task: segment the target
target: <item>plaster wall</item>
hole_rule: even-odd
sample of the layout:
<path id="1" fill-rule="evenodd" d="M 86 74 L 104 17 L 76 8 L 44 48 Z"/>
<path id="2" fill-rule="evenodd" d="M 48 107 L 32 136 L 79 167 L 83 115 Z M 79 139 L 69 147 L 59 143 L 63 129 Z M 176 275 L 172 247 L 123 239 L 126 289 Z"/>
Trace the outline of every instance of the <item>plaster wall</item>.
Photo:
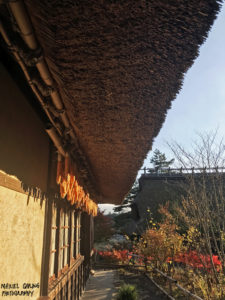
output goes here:
<path id="1" fill-rule="evenodd" d="M 29 103 L 28 97 L 24 95 L 4 66 L 0 62 L 0 169 L 11 175 L 14 175 L 28 185 L 40 188 L 43 192 L 47 190 L 48 164 L 49 154 L 49 138 L 41 121 Z"/>
<path id="2" fill-rule="evenodd" d="M 0 299 L 6 298 L 11 300 L 16 299 L 37 299 L 39 295 L 39 291 L 41 271 L 42 250 L 43 242 L 44 221 L 45 203 L 44 201 L 41 207 L 39 199 L 30 198 L 28 203 L 27 195 L 7 188 L 0 185 L 0 264 L 1 268 L 0 279 Z M 3 291 L 29 291 L 34 293 L 27 296 L 3 296 Z M 13 289 L 7 289 L 2 285 L 7 284 L 17 284 L 18 286 Z M 33 284 L 37 287 L 24 288 L 24 284 Z"/>

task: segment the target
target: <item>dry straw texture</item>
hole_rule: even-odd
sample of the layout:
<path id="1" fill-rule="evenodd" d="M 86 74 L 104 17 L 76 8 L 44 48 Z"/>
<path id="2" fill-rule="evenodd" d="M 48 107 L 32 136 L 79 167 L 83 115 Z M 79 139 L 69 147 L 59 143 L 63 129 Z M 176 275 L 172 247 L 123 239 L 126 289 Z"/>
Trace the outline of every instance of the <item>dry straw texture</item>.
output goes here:
<path id="1" fill-rule="evenodd" d="M 205 39 L 219 9 L 220 1 L 206 0 L 197 0 L 117 1 L 110 0 L 82 1 L 75 1 L 69 0 L 53 1 L 25 0 L 26 5 L 39 41 L 43 49 L 49 66 L 54 78 L 60 87 L 60 92 L 72 123 L 84 152 L 89 161 L 95 177 L 96 196 L 92 197 L 101 202 L 120 203 L 131 186 L 142 163 L 161 127 L 172 101 L 180 90 L 184 74 L 192 64 L 198 53 L 198 49 Z"/>

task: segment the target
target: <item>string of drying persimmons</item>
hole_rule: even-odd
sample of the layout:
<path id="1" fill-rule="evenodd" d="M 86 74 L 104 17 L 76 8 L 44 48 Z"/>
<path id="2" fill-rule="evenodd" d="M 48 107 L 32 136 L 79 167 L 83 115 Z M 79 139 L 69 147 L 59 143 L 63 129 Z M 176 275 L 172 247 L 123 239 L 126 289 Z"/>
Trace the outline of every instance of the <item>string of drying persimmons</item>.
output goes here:
<path id="1" fill-rule="evenodd" d="M 94 201 L 90 199 L 89 194 L 84 192 L 83 188 L 78 183 L 75 177 L 74 173 L 74 166 L 70 159 L 68 155 L 65 156 L 65 159 L 63 159 L 62 155 L 58 154 L 57 172 L 57 176 L 56 181 L 59 186 L 60 184 L 60 194 L 63 199 L 67 196 L 67 200 L 70 201 L 71 205 L 76 205 L 76 207 L 86 212 L 91 215 L 96 216 L 97 214 L 97 205 Z"/>

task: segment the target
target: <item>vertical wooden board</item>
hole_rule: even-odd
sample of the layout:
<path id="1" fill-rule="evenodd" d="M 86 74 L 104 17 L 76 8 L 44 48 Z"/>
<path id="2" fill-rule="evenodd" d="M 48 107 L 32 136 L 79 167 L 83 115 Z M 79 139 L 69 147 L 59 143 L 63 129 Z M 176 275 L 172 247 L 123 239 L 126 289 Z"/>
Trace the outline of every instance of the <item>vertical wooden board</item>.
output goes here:
<path id="1" fill-rule="evenodd" d="M 59 255 L 59 270 L 63 270 L 62 269 L 64 265 L 64 248 L 63 250 L 64 241 L 64 213 L 62 209 L 60 211 L 60 226 L 59 243 L 60 247 L 59 252 L 60 250 Z"/>
<path id="2" fill-rule="evenodd" d="M 44 238 L 44 242 L 42 258 L 42 263 L 41 282 L 40 295 L 43 296 L 47 296 L 48 294 L 49 271 L 50 263 L 50 256 L 51 238 L 51 234 L 52 214 L 52 208 L 53 202 L 49 198 L 46 202 L 45 221 Z"/>
<path id="3" fill-rule="evenodd" d="M 65 215 L 65 227 L 64 234 L 65 232 L 64 243 L 64 248 L 65 246 L 64 251 L 65 249 L 64 254 L 65 252 L 64 259 L 64 266 L 69 265 L 69 212 L 66 212 Z"/>
<path id="4" fill-rule="evenodd" d="M 78 252 L 80 255 L 80 241 L 81 233 L 80 235 L 81 231 L 81 214 L 79 211 L 78 216 Z"/>
<path id="5" fill-rule="evenodd" d="M 55 259 L 57 256 L 57 252 L 51 252 L 56 250 L 56 230 L 57 232 L 56 226 L 57 209 L 55 205 L 53 203 L 52 208 L 52 226 L 51 235 L 52 233 L 51 240 L 51 245 L 50 252 L 51 250 L 50 259 L 50 270 L 49 275 L 50 277 L 54 275 L 55 273 Z"/>
<path id="6" fill-rule="evenodd" d="M 57 293 L 56 298 L 55 296 L 55 300 L 60 300 L 60 293 Z"/>
<path id="7" fill-rule="evenodd" d="M 54 274 L 54 266 L 55 258 L 56 256 L 54 252 L 51 252 L 50 255 L 50 266 L 49 273 L 49 277 L 52 277 Z"/>
<path id="8" fill-rule="evenodd" d="M 68 300 L 71 300 L 71 292 L 72 280 L 72 276 L 71 276 L 68 281 L 68 285 L 67 290 Z"/>
<path id="9" fill-rule="evenodd" d="M 82 277 L 83 273 L 83 269 L 82 271 L 83 263 L 80 267 L 80 295 L 82 295 L 83 287 L 83 275 Z"/>
<path id="10" fill-rule="evenodd" d="M 91 250 L 92 250 L 94 246 L 94 218 L 91 214 L 90 219 L 90 234 L 91 248 L 90 246 Z"/>
<path id="11" fill-rule="evenodd" d="M 82 292 L 83 292 L 85 285 L 84 287 L 85 278 L 84 265 L 84 263 L 82 263 L 82 276 L 81 274 L 82 278 Z"/>
<path id="12" fill-rule="evenodd" d="M 75 227 L 76 225 L 75 230 L 75 258 L 79 257 L 78 256 L 78 223 L 79 225 L 78 220 L 79 222 L 78 217 L 78 212 L 76 212 L 75 215 L 75 225 L 76 223 Z"/>
<path id="13" fill-rule="evenodd" d="M 74 230 L 74 212 L 72 211 L 70 211 L 70 215 L 69 222 L 70 220 L 69 226 L 70 230 L 69 231 L 69 243 L 70 247 L 69 256 L 69 265 L 71 266 L 73 256 L 74 242 L 73 244 L 74 240 L 74 236 L 73 238 Z"/>
<path id="14" fill-rule="evenodd" d="M 74 300 L 76 300 L 76 275 L 74 271 L 73 278 L 73 294 Z"/>
<path id="15" fill-rule="evenodd" d="M 79 299 L 79 267 L 76 271 L 76 291 L 77 299 Z"/>
<path id="16" fill-rule="evenodd" d="M 57 256 L 55 262 L 55 273 L 58 278 L 58 276 L 60 268 L 60 231 L 61 225 L 60 210 L 61 209 L 57 208 L 57 212 L 56 225 L 58 229 L 56 233 L 56 250 Z"/>
<path id="17" fill-rule="evenodd" d="M 66 299 L 69 299 L 70 300 L 70 296 L 69 298 L 70 292 L 70 279 L 69 277 L 66 285 Z"/>
<path id="18" fill-rule="evenodd" d="M 63 299 L 67 300 L 66 299 L 66 284 L 65 284 L 62 289 L 63 291 Z"/>
<path id="19" fill-rule="evenodd" d="M 81 217 L 82 222 L 81 233 L 81 253 L 84 257 L 84 263 L 85 267 L 90 266 L 90 261 L 91 243 L 91 227 L 90 216 L 86 213 L 82 213 L 82 219 Z"/>
<path id="20" fill-rule="evenodd" d="M 82 286 L 81 279 L 81 267 L 80 265 L 78 269 L 79 279 L 79 297 L 81 294 L 81 284 Z"/>

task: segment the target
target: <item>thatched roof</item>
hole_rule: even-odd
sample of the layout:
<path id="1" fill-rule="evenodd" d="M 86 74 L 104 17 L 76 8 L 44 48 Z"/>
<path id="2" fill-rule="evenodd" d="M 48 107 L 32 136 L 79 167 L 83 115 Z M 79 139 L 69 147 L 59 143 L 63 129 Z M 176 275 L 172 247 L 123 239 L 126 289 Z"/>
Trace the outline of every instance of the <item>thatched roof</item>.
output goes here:
<path id="1" fill-rule="evenodd" d="M 24 0 L 38 39 L 43 49 L 46 60 L 54 78 L 59 86 L 61 95 L 69 117 L 94 176 L 96 192 L 92 197 L 100 202 L 119 204 L 130 188 L 143 161 L 151 147 L 153 140 L 157 135 L 165 119 L 167 112 L 181 87 L 184 74 L 192 64 L 198 53 L 199 46 L 203 43 L 219 9 L 219 1 L 211 0 L 191 0 L 125 1 L 54 1 Z"/>

